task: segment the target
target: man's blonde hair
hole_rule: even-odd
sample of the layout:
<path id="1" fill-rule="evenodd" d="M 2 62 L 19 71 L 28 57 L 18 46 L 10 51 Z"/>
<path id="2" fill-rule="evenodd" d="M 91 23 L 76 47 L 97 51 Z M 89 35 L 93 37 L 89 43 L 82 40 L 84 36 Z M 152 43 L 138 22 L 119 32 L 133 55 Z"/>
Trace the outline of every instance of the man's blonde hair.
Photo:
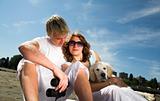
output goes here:
<path id="1" fill-rule="evenodd" d="M 55 33 L 62 34 L 68 34 L 69 33 L 69 29 L 67 24 L 64 19 L 60 16 L 56 15 L 51 16 L 47 21 L 46 24 L 46 30 L 49 37 L 51 34 L 57 34 Z"/>

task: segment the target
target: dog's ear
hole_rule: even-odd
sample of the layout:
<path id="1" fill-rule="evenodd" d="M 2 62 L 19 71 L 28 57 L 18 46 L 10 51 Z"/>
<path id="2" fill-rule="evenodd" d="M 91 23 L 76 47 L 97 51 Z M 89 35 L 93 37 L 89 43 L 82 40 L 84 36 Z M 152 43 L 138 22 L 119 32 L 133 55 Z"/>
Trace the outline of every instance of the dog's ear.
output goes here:
<path id="1" fill-rule="evenodd" d="M 109 78 L 112 77 L 113 72 L 112 68 L 107 66 L 107 75 Z"/>
<path id="2" fill-rule="evenodd" d="M 96 60 L 95 63 L 99 62 L 100 60 L 101 62 L 101 58 L 99 54 L 95 51 L 94 52 Z"/>
<path id="3" fill-rule="evenodd" d="M 101 57 L 100 56 L 96 51 L 90 50 L 90 51 L 93 56 L 95 60 L 94 63 L 99 63 L 97 62 L 101 61 Z"/>
<path id="4" fill-rule="evenodd" d="M 94 82 L 96 80 L 94 71 L 94 67 L 92 65 L 90 68 L 90 72 L 89 70 L 90 74 L 90 80 Z"/>

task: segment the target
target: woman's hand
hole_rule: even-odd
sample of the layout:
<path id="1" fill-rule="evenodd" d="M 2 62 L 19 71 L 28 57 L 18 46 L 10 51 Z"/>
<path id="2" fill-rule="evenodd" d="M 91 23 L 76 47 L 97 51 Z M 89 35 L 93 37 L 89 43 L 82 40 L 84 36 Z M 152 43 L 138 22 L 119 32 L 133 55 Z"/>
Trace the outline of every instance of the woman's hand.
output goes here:
<path id="1" fill-rule="evenodd" d="M 114 84 L 120 87 L 125 87 L 129 86 L 125 83 L 124 83 L 122 79 L 117 77 L 113 77 L 109 79 L 110 86 L 112 84 Z"/>

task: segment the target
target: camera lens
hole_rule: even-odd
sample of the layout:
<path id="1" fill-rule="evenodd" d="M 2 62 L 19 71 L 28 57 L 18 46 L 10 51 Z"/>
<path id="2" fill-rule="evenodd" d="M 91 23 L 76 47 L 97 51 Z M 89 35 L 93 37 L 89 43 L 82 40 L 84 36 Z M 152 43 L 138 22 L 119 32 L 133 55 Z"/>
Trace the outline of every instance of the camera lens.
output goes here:
<path id="1" fill-rule="evenodd" d="M 60 93 L 57 91 L 54 90 L 56 89 L 49 88 L 48 90 L 47 88 L 46 95 L 48 97 L 61 97 L 65 96 L 66 92 L 66 90 Z"/>
<path id="2" fill-rule="evenodd" d="M 58 79 L 60 78 L 53 78 L 50 83 L 52 84 L 50 85 L 54 87 L 58 86 L 60 80 Z"/>
<path id="3" fill-rule="evenodd" d="M 56 89 L 48 88 L 50 89 L 47 89 L 46 93 L 47 97 L 57 97 L 58 93 L 59 92 L 54 90 Z"/>

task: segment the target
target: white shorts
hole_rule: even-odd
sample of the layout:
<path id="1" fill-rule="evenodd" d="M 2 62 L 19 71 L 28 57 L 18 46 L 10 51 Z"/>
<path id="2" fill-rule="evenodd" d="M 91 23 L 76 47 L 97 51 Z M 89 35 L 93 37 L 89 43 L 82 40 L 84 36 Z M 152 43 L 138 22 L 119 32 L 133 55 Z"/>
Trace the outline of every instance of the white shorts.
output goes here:
<path id="1" fill-rule="evenodd" d="M 147 101 L 145 98 L 140 95 L 130 88 L 128 87 L 119 87 L 115 85 L 111 85 L 103 88 L 99 91 L 94 92 L 93 94 L 93 98 L 94 100 L 92 101 Z"/>
<path id="2" fill-rule="evenodd" d="M 55 99 L 55 97 L 47 97 L 46 94 L 46 90 L 49 88 L 55 88 L 51 86 L 50 83 L 51 79 L 53 79 L 54 78 L 53 73 L 52 71 L 46 68 L 39 65 L 37 66 L 36 67 L 36 68 L 38 76 L 38 80 L 39 96 L 39 100 L 42 101 L 54 101 Z M 67 88 L 66 95 L 63 97 L 57 99 L 57 101 L 65 101 L 69 95 L 73 92 L 74 84 L 77 78 L 78 73 L 81 68 L 82 70 L 83 68 L 84 72 L 88 78 L 89 80 L 89 73 L 88 69 L 80 62 L 78 61 L 74 63 L 68 68 L 67 69 L 65 73 L 66 73 L 69 79 L 69 87 Z M 17 77 L 19 78 L 21 71 L 23 68 L 23 66 L 25 62 L 31 63 L 33 62 L 23 59 L 19 62 L 17 69 L 17 73 L 18 71 Z"/>

